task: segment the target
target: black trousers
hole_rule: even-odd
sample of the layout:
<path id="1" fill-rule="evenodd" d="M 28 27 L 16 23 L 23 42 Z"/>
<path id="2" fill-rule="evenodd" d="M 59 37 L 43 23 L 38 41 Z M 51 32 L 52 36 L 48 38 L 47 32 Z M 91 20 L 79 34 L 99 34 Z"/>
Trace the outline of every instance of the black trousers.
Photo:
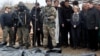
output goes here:
<path id="1" fill-rule="evenodd" d="M 80 45 L 80 37 L 81 39 L 80 34 L 80 27 L 74 28 L 73 29 L 73 25 L 71 28 L 72 38 L 73 46 L 75 47 L 79 47 Z"/>
<path id="2" fill-rule="evenodd" d="M 61 39 L 62 45 L 67 46 L 68 46 L 68 33 L 70 33 L 70 44 L 72 44 L 71 33 L 71 26 L 70 22 L 66 23 L 65 23 L 64 27 L 61 27 L 61 35 L 62 41 Z"/>
<path id="3" fill-rule="evenodd" d="M 35 34 L 36 32 L 36 35 L 33 34 L 33 46 L 35 46 L 36 42 L 38 46 L 41 46 L 41 40 L 40 35 L 40 31 L 36 30 Z"/>
<path id="4" fill-rule="evenodd" d="M 88 47 L 89 43 L 88 30 L 86 28 L 82 27 L 81 30 L 81 38 L 82 36 L 81 41 L 81 46 L 85 48 Z"/>
<path id="5" fill-rule="evenodd" d="M 98 49 L 98 30 L 97 30 L 91 29 L 93 30 L 88 30 L 89 43 L 89 48 L 92 49 Z"/>
<path id="6" fill-rule="evenodd" d="M 42 26 L 40 32 L 41 37 L 41 41 L 43 44 L 43 40 L 44 36 Z"/>
<path id="7" fill-rule="evenodd" d="M 49 33 L 48 39 L 48 43 L 47 47 L 50 49 L 54 48 L 53 47 L 52 43 L 52 39 Z"/>
<path id="8" fill-rule="evenodd" d="M 36 41 L 39 47 L 41 44 L 40 35 L 40 31 L 37 30 L 36 35 Z"/>

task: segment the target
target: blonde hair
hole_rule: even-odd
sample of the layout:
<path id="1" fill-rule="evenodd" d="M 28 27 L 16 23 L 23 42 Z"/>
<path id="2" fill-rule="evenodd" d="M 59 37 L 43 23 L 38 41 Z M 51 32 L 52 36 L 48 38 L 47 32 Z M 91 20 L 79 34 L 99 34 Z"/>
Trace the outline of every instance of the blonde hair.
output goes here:
<path id="1" fill-rule="evenodd" d="M 79 13 L 80 9 L 79 7 L 75 5 L 74 7 L 73 5 L 73 10 L 76 9 L 77 9 Z"/>

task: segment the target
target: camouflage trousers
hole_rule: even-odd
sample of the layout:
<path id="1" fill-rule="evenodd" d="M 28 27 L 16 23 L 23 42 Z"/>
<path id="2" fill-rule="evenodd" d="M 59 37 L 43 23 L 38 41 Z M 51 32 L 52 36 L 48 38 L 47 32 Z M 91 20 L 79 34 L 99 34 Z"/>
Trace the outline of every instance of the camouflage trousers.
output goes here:
<path id="1" fill-rule="evenodd" d="M 9 27 L 5 26 L 3 30 L 3 42 L 8 42 L 6 41 L 7 39 L 9 33 L 9 45 L 12 45 L 13 43 L 13 31 L 11 27 Z"/>
<path id="2" fill-rule="evenodd" d="M 56 46 L 55 33 L 55 28 L 53 27 L 49 27 L 49 25 L 47 25 L 43 24 L 43 35 L 44 33 L 43 45 L 46 46 L 48 45 L 48 36 L 50 35 L 52 42 L 53 46 Z"/>
<path id="3" fill-rule="evenodd" d="M 17 32 L 19 45 L 22 46 L 28 46 L 29 44 L 29 29 L 25 27 L 18 27 Z"/>

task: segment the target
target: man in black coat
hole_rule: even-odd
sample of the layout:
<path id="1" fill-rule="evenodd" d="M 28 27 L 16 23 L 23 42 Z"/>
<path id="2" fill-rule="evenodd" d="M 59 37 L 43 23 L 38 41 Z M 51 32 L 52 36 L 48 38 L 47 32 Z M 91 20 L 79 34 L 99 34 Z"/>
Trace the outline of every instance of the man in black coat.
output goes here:
<path id="1" fill-rule="evenodd" d="M 62 16 L 61 14 L 62 22 L 61 32 L 62 40 L 62 45 L 68 46 L 68 33 L 70 33 L 70 39 L 70 43 L 72 46 L 71 35 L 70 30 L 71 32 L 71 22 L 70 21 L 73 13 L 73 9 L 72 8 L 69 4 L 69 1 L 67 0 L 64 2 L 63 8 L 62 6 L 61 12 Z"/>
<path id="2" fill-rule="evenodd" d="M 32 22 L 34 34 L 33 35 L 33 46 L 37 46 L 35 45 L 37 41 L 38 46 L 41 46 L 41 38 L 40 38 L 42 27 L 42 21 L 40 17 L 41 8 L 39 7 L 39 3 L 37 3 L 36 2 L 35 7 L 34 6 L 31 12 Z"/>
<path id="3" fill-rule="evenodd" d="M 100 22 L 99 23 L 99 28 L 98 39 L 98 45 L 99 43 L 98 47 L 100 48 Z M 98 10 L 100 16 L 100 4 L 97 4 L 96 7 Z M 100 17 L 99 16 L 99 21 L 100 21 Z"/>
<path id="4" fill-rule="evenodd" d="M 85 17 L 87 16 L 87 12 L 88 8 L 87 4 L 83 4 L 82 9 L 82 11 L 80 11 L 81 25 L 81 41 L 82 39 L 81 44 L 82 42 L 81 46 L 84 48 L 88 47 L 88 43 L 89 45 L 88 40 L 88 32 L 86 26 L 86 18 Z"/>
<path id="5" fill-rule="evenodd" d="M 86 26 L 88 31 L 89 43 L 89 48 L 92 50 L 97 50 L 98 48 L 98 32 L 99 22 L 98 24 L 99 15 L 98 10 L 94 7 L 93 2 L 89 1 L 88 0 L 87 5 L 89 8 L 87 12 L 87 16 L 85 17 L 86 19 Z"/>

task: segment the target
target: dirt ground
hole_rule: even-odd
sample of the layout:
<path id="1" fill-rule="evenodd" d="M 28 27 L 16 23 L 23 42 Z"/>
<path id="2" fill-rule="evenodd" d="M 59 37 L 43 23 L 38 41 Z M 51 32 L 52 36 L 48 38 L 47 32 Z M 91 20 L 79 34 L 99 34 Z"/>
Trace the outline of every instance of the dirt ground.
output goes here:
<path id="1" fill-rule="evenodd" d="M 62 48 L 63 52 L 61 53 L 66 54 L 71 54 L 77 56 L 81 54 L 94 53 L 96 53 L 97 56 L 100 56 L 100 50 L 99 50 L 95 52 L 92 51 L 87 49 L 79 49 L 73 50 L 73 49 L 69 47 L 67 48 Z"/>
<path id="2" fill-rule="evenodd" d="M 100 56 L 100 50 L 99 50 L 95 52 L 92 51 L 87 49 L 77 49 L 75 50 L 69 47 L 66 48 L 62 47 L 62 53 L 65 54 L 69 54 L 75 56 L 77 56 L 81 54 L 88 53 L 96 53 L 98 55 L 96 56 Z M 3 33 L 1 27 L 0 29 L 0 41 L 2 39 L 2 35 Z"/>

